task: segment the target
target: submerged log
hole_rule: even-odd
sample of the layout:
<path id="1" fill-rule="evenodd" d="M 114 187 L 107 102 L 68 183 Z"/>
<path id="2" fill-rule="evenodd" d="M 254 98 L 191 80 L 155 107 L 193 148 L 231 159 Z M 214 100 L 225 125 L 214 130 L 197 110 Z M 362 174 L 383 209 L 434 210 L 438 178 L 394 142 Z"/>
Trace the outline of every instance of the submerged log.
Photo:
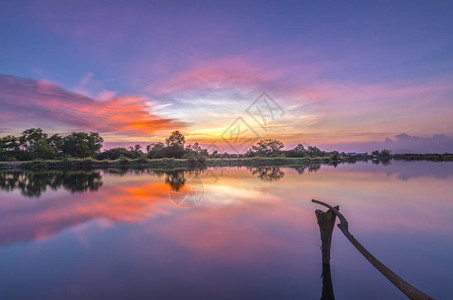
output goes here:
<path id="1" fill-rule="evenodd" d="M 330 209 L 325 212 L 321 210 L 316 210 L 315 212 L 317 220 L 320 230 L 322 245 L 321 250 L 322 248 L 322 264 L 330 264 L 330 255 L 332 235 L 335 223 L 336 218 L 336 214 Z M 339 206 L 336 206 L 335 209 L 339 210 Z"/>
<path id="2" fill-rule="evenodd" d="M 322 267 L 322 292 L 320 300 L 335 300 L 332 281 L 331 274 L 330 264 L 324 264 L 323 262 Z"/>
<path id="3" fill-rule="evenodd" d="M 321 300 L 335 300 L 333 289 L 330 266 L 330 256 L 332 236 L 336 218 L 336 214 L 330 209 L 325 212 L 321 210 L 316 210 L 315 212 L 320 231 L 321 240 L 322 264 L 322 289 Z M 336 206 L 335 209 L 339 210 L 339 206 Z"/>
<path id="4" fill-rule="evenodd" d="M 362 255 L 390 281 L 408 297 L 413 300 L 434 300 L 434 299 L 421 291 L 417 289 L 397 275 L 387 267 L 375 257 L 364 247 L 355 239 L 353 235 L 349 232 L 348 223 L 345 217 L 335 208 L 323 202 L 313 199 L 312 198 L 312 202 L 322 205 L 328 208 L 337 215 L 341 223 L 337 225 L 346 237 Z"/>

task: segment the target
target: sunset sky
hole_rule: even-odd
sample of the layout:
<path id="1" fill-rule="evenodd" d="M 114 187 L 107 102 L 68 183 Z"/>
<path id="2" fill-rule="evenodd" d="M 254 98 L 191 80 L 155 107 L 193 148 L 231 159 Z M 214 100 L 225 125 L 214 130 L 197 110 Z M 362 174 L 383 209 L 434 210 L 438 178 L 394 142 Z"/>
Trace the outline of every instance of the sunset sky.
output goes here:
<path id="1" fill-rule="evenodd" d="M 335 1 L 21 1 L 2 1 L 0 12 L 0 135 L 17 134 L 30 127 L 40 127 L 50 133 L 69 133 L 73 131 L 99 131 L 108 145 L 127 145 L 160 141 L 176 129 L 182 130 L 189 143 L 197 141 L 206 145 L 214 143 L 226 149 L 225 134 L 238 119 L 250 130 L 244 137 L 251 134 L 261 138 L 279 138 L 288 148 L 302 142 L 327 149 L 368 150 L 367 145 L 378 146 L 409 139 L 417 141 L 413 145 L 442 143 L 447 151 L 453 144 L 453 1 L 348 1 L 346 5 Z M 254 102 L 265 91 L 279 110 L 262 124 L 250 114 L 260 102 Z"/>

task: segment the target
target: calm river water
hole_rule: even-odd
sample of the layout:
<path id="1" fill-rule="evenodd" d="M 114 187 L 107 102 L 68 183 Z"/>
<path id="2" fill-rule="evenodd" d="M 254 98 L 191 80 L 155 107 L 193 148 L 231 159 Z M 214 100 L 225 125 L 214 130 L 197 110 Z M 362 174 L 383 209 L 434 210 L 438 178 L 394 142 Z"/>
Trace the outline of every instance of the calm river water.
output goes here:
<path id="1" fill-rule="evenodd" d="M 348 219 L 351 233 L 378 258 L 407 281 L 437 299 L 453 299 L 453 163 L 415 162 L 394 161 L 385 166 L 367 163 L 309 168 L 220 168 L 194 172 L 173 171 L 169 172 L 108 170 L 81 172 L 0 172 L 0 299 L 319 299 L 322 291 L 320 238 L 314 211 L 321 207 L 310 202 L 312 198 L 338 205 Z M 366 261 L 336 228 L 333 235 L 331 269 L 335 299 L 406 299 L 404 295 Z"/>

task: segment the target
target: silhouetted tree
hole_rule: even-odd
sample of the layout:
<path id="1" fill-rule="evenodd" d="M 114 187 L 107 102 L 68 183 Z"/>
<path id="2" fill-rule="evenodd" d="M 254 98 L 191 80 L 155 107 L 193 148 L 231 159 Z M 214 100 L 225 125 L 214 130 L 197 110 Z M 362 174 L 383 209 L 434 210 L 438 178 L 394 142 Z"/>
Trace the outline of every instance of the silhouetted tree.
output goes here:
<path id="1" fill-rule="evenodd" d="M 55 154 L 55 158 L 61 158 L 63 155 L 63 141 L 64 141 L 63 137 L 57 134 L 55 134 L 53 135 L 47 139 L 48 146 L 52 148 L 53 149 Z"/>
<path id="2" fill-rule="evenodd" d="M 263 157 L 273 157 L 280 156 L 281 154 L 281 150 L 284 146 L 284 145 L 281 141 L 274 139 L 264 139 L 260 141 L 255 145 L 254 145 L 246 152 L 246 156 L 251 157 L 256 157 L 254 156 Z"/>
<path id="3" fill-rule="evenodd" d="M 321 157 L 326 155 L 326 152 L 322 151 L 318 148 L 314 146 L 308 146 L 308 148 L 307 152 L 310 157 Z"/>
<path id="4" fill-rule="evenodd" d="M 122 147 L 118 147 L 116 148 L 112 148 L 104 151 L 96 155 L 95 158 L 101 160 L 116 160 L 122 158 L 122 157 L 130 159 L 134 159 L 139 158 L 144 156 L 144 153 L 140 151 L 135 151 L 133 147 L 131 151 Z"/>
<path id="5" fill-rule="evenodd" d="M 147 154 L 148 158 L 153 159 L 163 158 L 166 157 L 166 148 L 164 144 L 165 143 L 159 142 L 157 143 L 151 144 L 147 146 Z"/>
<path id="6" fill-rule="evenodd" d="M 51 159 L 55 157 L 55 149 L 49 146 L 47 140 L 48 135 L 40 128 L 33 128 L 25 130 L 22 134 L 19 139 L 20 146 L 25 153 L 25 159 L 35 159 L 39 158 L 46 159 Z"/>
<path id="7" fill-rule="evenodd" d="M 1 157 L 1 160 L 5 161 L 14 160 L 20 160 L 24 157 L 23 152 L 20 148 L 20 144 L 19 139 L 11 135 L 6 136 L 0 139 L 0 145 L 1 149 L 0 153 Z"/>
<path id="8" fill-rule="evenodd" d="M 288 157 L 304 157 L 308 155 L 308 153 L 303 144 L 298 144 L 295 148 L 290 150 L 284 151 L 284 155 Z"/>
<path id="9" fill-rule="evenodd" d="M 93 133 L 88 134 L 83 132 L 75 132 L 65 137 L 64 136 L 62 149 L 64 154 L 68 154 L 72 157 L 80 158 L 91 157 L 95 156 L 100 150 L 102 147 L 103 138 L 97 133 Z"/>
<path id="10" fill-rule="evenodd" d="M 170 136 L 165 140 L 167 157 L 179 158 L 183 158 L 184 152 L 185 139 L 184 135 L 177 130 L 172 132 Z"/>

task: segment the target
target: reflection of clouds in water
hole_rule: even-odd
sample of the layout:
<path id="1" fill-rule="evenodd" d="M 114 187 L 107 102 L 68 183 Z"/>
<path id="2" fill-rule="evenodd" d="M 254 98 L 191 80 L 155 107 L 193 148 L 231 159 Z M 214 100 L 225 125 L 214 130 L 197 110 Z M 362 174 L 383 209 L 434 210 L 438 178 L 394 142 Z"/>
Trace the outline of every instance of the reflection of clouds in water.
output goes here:
<path id="1" fill-rule="evenodd" d="M 313 212 L 296 206 L 284 204 L 279 197 L 266 196 L 266 192 L 262 191 L 261 196 L 256 199 L 235 198 L 229 203 L 222 203 L 223 205 L 210 205 L 203 201 L 203 206 L 193 210 L 187 210 L 188 213 L 179 215 L 171 220 L 171 224 L 155 222 L 153 227 L 146 227 L 151 232 L 158 232 L 166 238 L 190 251 L 198 256 L 214 257 L 236 262 L 252 260 L 256 256 L 262 255 L 270 251 L 277 251 L 289 253 L 296 255 L 303 251 L 318 251 L 317 247 L 308 250 L 308 244 L 301 244 L 300 239 L 291 233 L 277 234 L 283 228 L 292 228 L 294 232 L 309 232 L 317 225 L 313 220 Z M 312 239 L 317 240 L 316 231 Z M 217 191 L 209 190 L 213 194 Z"/>
<path id="2" fill-rule="evenodd" d="M 105 186 L 96 193 L 90 193 L 67 195 L 56 194 L 31 202 L 26 199 L 1 199 L 0 204 L 0 244 L 6 244 L 48 237 L 65 229 L 97 219 L 103 219 L 115 222 L 133 222 L 147 218 L 155 214 L 165 213 L 168 202 L 168 188 L 164 183 L 148 181 L 153 177 L 143 177 L 141 182 L 131 182 L 126 186 Z M 148 179 L 144 183 L 143 179 Z"/>
<path id="3" fill-rule="evenodd" d="M 169 193 L 170 197 L 177 206 L 189 208 L 187 207 L 193 207 L 197 205 L 201 202 L 204 192 L 204 186 L 202 180 L 197 176 L 192 176 L 187 179 L 187 183 L 181 187 L 176 190 L 171 185 L 171 190 Z"/>
<path id="4" fill-rule="evenodd" d="M 96 172 L 85 172 L 61 175 L 49 179 L 49 175 L 43 176 L 19 175 L 20 180 L 11 175 L 3 175 L 5 190 L 1 191 L 0 212 L 0 243 L 5 244 L 48 237 L 68 228 L 94 220 L 106 220 L 113 223 L 122 222 L 135 222 L 154 216 L 163 214 L 168 215 L 178 209 L 172 202 L 169 196 L 169 191 L 177 191 L 185 195 L 188 187 L 187 179 L 197 175 L 203 182 L 203 198 L 197 209 L 215 209 L 220 214 L 232 207 L 259 210 L 271 207 L 278 213 L 288 214 L 291 207 L 302 205 L 308 211 L 313 208 L 304 201 L 316 198 L 337 203 L 345 206 L 359 222 L 362 229 L 385 229 L 389 227 L 415 229 L 423 226 L 426 230 L 436 228 L 440 224 L 447 227 L 452 225 L 447 218 L 449 206 L 445 201 L 453 192 L 447 182 L 437 180 L 433 177 L 414 177 L 403 185 L 398 175 L 388 176 L 385 167 L 362 163 L 334 168 L 325 166 L 318 172 L 300 172 L 306 169 L 272 167 L 247 169 L 243 168 L 222 168 L 222 176 L 213 181 L 208 172 L 155 172 L 147 170 L 124 171 L 118 172 L 102 171 L 103 178 Z M 46 188 L 39 201 L 28 201 L 22 196 L 4 191 L 27 186 L 59 186 L 60 183 L 65 189 L 57 192 Z M 411 162 L 406 164 L 392 165 L 398 172 L 405 173 L 405 167 L 428 171 L 425 167 L 430 166 L 436 168 L 442 164 L 435 163 Z M 436 198 L 436 205 L 424 206 L 427 200 Z M 67 194 L 67 191 L 82 191 L 85 190 L 98 192 Z M 68 180 L 75 174 L 81 177 L 76 180 Z M 287 212 L 281 210 L 286 205 L 290 205 Z M 263 176 L 273 180 L 262 180 Z M 419 165 L 414 168 L 411 164 Z M 440 212 L 436 212 L 440 206 Z"/>
<path id="5" fill-rule="evenodd" d="M 344 171 L 357 172 L 385 173 L 389 176 L 395 175 L 402 180 L 408 180 L 412 178 L 425 176 L 432 177 L 439 179 L 446 179 L 453 176 L 453 162 L 441 162 L 419 161 L 416 162 L 412 161 L 393 160 L 387 165 L 376 165 L 370 162 L 358 162 L 354 164 L 341 164 L 337 166 Z"/>
<path id="6" fill-rule="evenodd" d="M 4 245 L 50 237 L 62 232 L 84 247 L 90 246 L 89 252 L 69 243 L 71 249 L 51 258 L 32 257 L 41 263 L 49 259 L 57 266 L 66 256 L 69 261 L 78 255 L 83 258 L 74 269 L 80 274 L 77 280 L 92 290 L 100 286 L 97 278 L 104 278 L 105 284 L 100 290 L 110 290 L 112 283 L 124 274 L 121 283 L 126 284 L 131 277 L 130 290 L 149 286 L 150 281 L 160 286 L 168 286 L 169 282 L 180 285 L 195 277 L 195 286 L 225 287 L 225 282 L 237 281 L 237 286 L 267 276 L 271 286 L 284 286 L 286 292 L 295 286 L 285 284 L 295 278 L 298 291 L 305 291 L 317 286 L 313 299 L 318 293 L 321 256 L 319 252 L 319 234 L 314 213 L 316 207 L 309 200 L 315 198 L 339 205 L 350 222 L 351 231 L 385 262 L 397 261 L 402 275 L 415 284 L 419 285 L 410 272 L 415 261 L 425 274 L 433 274 L 425 285 L 432 286 L 442 276 L 451 279 L 448 259 L 453 241 L 451 236 L 453 205 L 451 198 L 453 187 L 450 180 L 440 180 L 431 176 L 415 177 L 403 182 L 396 174 L 387 176 L 385 167 L 368 164 L 369 171 L 360 164 L 335 168 L 326 166 L 314 173 L 294 168 L 279 168 L 285 175 L 277 181 L 263 181 L 245 168 L 223 168 L 223 174 L 216 180 L 206 172 L 198 175 L 205 185 L 203 200 L 195 209 L 180 209 L 168 198 L 172 187 L 164 178 L 169 174 L 143 171 L 132 171 L 113 173 L 101 172 L 103 185 L 97 192 L 71 193 L 63 189 L 56 191 L 48 190 L 38 199 L 31 199 L 17 193 L 10 193 L 0 190 L 0 244 Z M 353 252 L 345 239 L 339 236 L 337 231 L 334 235 L 334 262 L 342 276 L 334 276 L 338 286 L 343 286 L 341 281 L 353 280 L 360 283 L 365 295 L 372 289 L 380 296 L 384 289 L 376 282 L 376 271 L 371 272 L 358 253 Z M 67 245 L 68 239 L 56 238 L 47 240 L 39 254 L 51 256 L 63 244 Z M 37 273 L 42 269 L 28 263 L 16 274 Z M 180 192 L 188 186 L 189 173 L 184 173 L 186 181 Z M 13 274 L 12 281 L 25 280 Z M 14 249 L 25 249 L 29 246 L 23 244 Z M 73 269 L 68 281 L 74 282 Z"/>

